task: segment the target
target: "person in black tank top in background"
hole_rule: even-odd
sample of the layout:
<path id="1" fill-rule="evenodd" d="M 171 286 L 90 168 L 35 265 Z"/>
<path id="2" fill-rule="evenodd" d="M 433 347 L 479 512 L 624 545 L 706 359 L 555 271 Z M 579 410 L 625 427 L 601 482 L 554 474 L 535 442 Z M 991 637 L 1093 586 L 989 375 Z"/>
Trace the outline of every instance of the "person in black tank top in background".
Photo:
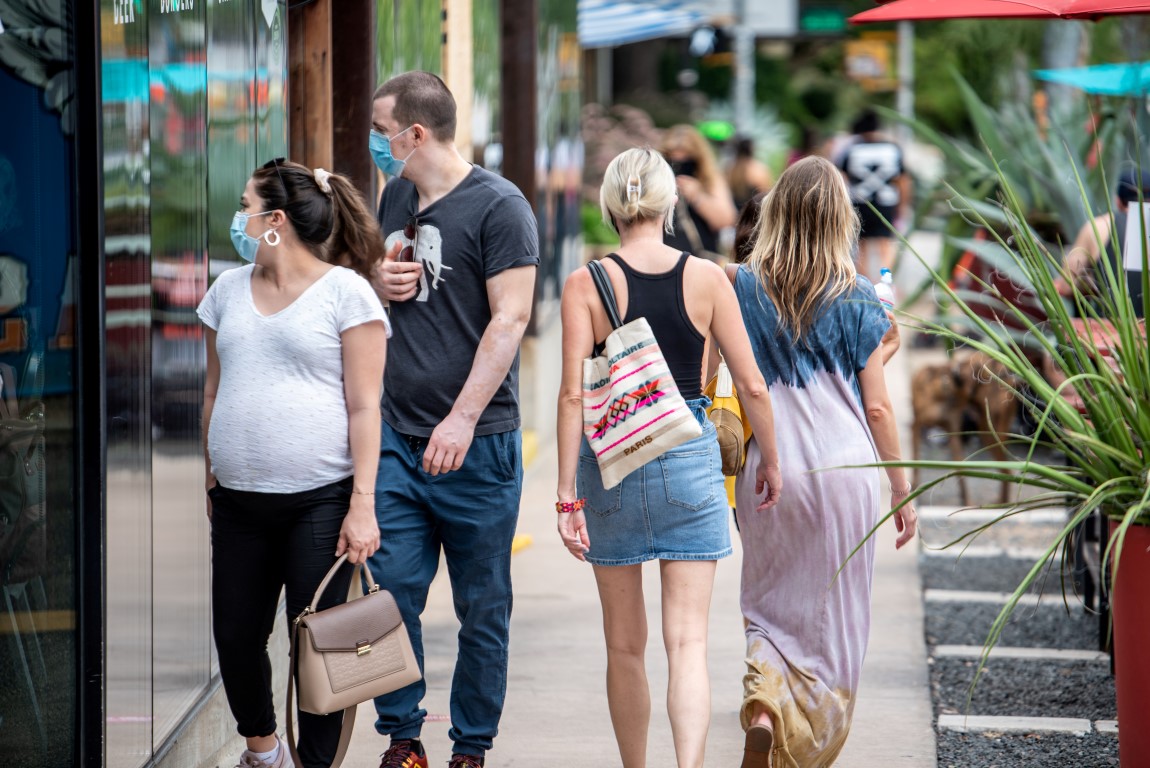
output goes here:
<path id="1" fill-rule="evenodd" d="M 673 226 L 664 232 L 664 243 L 673 247 L 713 261 L 720 261 L 725 255 L 720 244 L 720 234 L 722 230 L 735 224 L 737 213 L 730 188 L 721 171 L 708 142 L 693 126 L 683 124 L 669 128 L 663 138 L 662 151 L 676 177 L 678 197 L 673 207 Z"/>
<path id="2" fill-rule="evenodd" d="M 625 321 L 646 317 L 680 390 L 702 427 L 702 435 L 639 467 L 611 489 L 604 489 L 597 462 L 583 436 L 582 362 L 612 329 L 587 267 L 570 274 L 562 296 L 563 368 L 558 408 L 558 529 L 564 544 L 577 559 L 593 564 L 602 605 L 608 658 L 607 689 L 610 713 L 624 768 L 644 767 L 651 704 L 644 662 L 647 635 L 641 565 L 647 560 L 660 560 L 664 641 L 670 668 L 668 705 L 678 768 L 701 768 L 711 713 L 707 655 L 707 625 L 716 561 L 731 554 L 728 515 L 717 440 L 700 393 L 704 344 L 710 335 L 722 350 L 766 457 L 757 475 L 758 489 L 767 491 L 760 513 L 777 503 L 781 486 L 770 401 L 742 322 L 733 288 L 719 266 L 663 244 L 663 231 L 669 227 L 676 200 L 676 179 L 661 154 L 649 149 L 629 149 L 608 165 L 600 196 L 604 220 L 619 231 L 621 246 L 603 262 Z"/>

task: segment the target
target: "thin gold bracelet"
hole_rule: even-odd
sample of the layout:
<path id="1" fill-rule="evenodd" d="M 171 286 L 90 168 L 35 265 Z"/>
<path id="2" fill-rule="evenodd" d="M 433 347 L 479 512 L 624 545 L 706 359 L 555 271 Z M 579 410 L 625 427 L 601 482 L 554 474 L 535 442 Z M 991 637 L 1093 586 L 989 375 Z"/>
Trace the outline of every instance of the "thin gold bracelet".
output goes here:
<path id="1" fill-rule="evenodd" d="M 367 492 L 365 491 L 360 491 L 353 488 L 351 492 L 358 495 L 375 495 L 374 491 Z"/>

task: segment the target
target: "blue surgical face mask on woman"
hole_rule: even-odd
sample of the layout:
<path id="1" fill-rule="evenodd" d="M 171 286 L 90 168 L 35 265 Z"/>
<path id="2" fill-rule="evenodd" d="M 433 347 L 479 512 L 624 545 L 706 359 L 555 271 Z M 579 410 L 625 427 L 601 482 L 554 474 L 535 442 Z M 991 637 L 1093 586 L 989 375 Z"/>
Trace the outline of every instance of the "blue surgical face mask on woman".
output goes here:
<path id="1" fill-rule="evenodd" d="M 417 148 L 413 148 L 406 158 L 402 159 L 395 158 L 391 151 L 391 140 L 410 130 L 413 126 L 399 132 L 393 137 L 389 137 L 374 129 L 370 130 L 369 143 L 369 148 L 376 166 L 385 174 L 392 177 L 399 177 L 408 159 L 413 155 Z"/>
<path id="2" fill-rule="evenodd" d="M 259 213 L 250 214 L 243 212 L 235 212 L 230 229 L 231 240 L 240 258 L 246 262 L 254 262 L 260 243 L 260 238 L 251 236 L 246 233 L 246 227 L 249 218 L 267 215 L 273 211 L 267 211 Z"/>

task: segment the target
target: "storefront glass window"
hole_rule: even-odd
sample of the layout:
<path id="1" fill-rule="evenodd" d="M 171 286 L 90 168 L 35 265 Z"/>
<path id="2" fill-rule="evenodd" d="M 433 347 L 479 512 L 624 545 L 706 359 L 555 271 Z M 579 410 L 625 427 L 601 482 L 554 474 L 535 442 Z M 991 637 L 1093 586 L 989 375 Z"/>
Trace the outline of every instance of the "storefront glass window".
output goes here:
<path id="1" fill-rule="evenodd" d="M 75 234 L 75 191 L 72 51 L 59 48 L 58 41 L 71 39 L 68 14 L 63 4 L 39 5 L 34 13 L 17 3 L 4 16 L 0 44 L 0 98 L 10 118 L 0 122 L 0 755 L 5 765 L 33 768 L 75 764 L 76 680 L 75 558 L 76 544 L 75 471 L 74 280 L 76 260 L 96 255 L 80 251 Z"/>
<path id="2" fill-rule="evenodd" d="M 206 361 L 202 327 L 195 310 L 216 274 L 239 264 L 227 232 L 249 172 L 265 158 L 286 154 L 284 101 L 285 53 L 282 4 L 246 2 L 150 4 L 103 0 L 102 67 L 105 190 L 107 439 L 106 766 L 135 768 L 148 762 L 179 731 L 216 676 L 211 627 L 209 522 L 206 516 L 205 472 L 200 422 Z"/>

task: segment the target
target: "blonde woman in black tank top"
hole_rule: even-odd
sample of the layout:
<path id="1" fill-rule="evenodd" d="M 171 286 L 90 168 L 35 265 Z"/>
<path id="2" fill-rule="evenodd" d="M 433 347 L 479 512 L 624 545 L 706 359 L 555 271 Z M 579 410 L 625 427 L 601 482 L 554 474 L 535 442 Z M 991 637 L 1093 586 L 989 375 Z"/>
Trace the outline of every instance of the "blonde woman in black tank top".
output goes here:
<path id="1" fill-rule="evenodd" d="M 675 202 L 675 178 L 663 157 L 652 150 L 633 149 L 620 154 L 608 167 L 601 193 L 603 216 L 621 234 L 619 251 L 604 261 L 625 320 L 646 316 L 683 394 L 703 427 L 702 435 L 635 470 L 613 489 L 605 490 L 582 432 L 582 363 L 612 330 L 587 268 L 576 270 L 567 280 L 562 299 L 563 370 L 558 409 L 558 531 L 570 554 L 593 565 L 603 610 L 608 660 L 607 691 L 611 716 L 624 768 L 645 767 L 651 700 L 643 661 L 647 636 L 641 562 L 660 560 L 664 640 L 670 668 L 668 704 L 678 768 L 701 768 L 711 711 L 706 657 L 708 617 L 716 560 L 730 554 L 729 519 L 714 430 L 705 417 L 705 398 L 700 397 L 704 341 L 712 336 L 725 356 L 766 458 L 756 479 L 768 491 L 760 512 L 776 504 L 781 486 L 769 396 L 750 347 L 731 285 L 719 266 L 662 244 Z"/>

